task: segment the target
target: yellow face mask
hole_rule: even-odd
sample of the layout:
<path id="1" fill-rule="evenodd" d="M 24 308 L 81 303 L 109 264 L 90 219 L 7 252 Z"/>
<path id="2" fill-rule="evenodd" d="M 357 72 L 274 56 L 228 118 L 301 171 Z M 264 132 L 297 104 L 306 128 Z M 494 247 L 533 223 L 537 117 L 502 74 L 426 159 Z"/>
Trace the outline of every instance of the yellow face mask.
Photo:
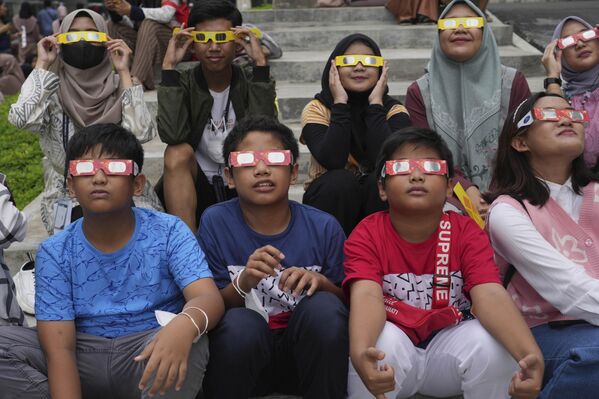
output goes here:
<path id="1" fill-rule="evenodd" d="M 238 36 L 232 31 L 191 31 L 192 38 L 194 42 L 201 43 L 208 43 L 208 41 L 212 41 L 214 43 L 226 43 L 235 40 Z M 258 39 L 261 39 L 263 35 L 260 29 L 253 27 L 253 28 L 248 29 L 255 34 Z M 181 28 L 175 28 L 173 31 L 173 36 L 178 34 L 181 30 Z"/>
<path id="2" fill-rule="evenodd" d="M 438 30 L 451 30 L 458 29 L 459 25 L 466 29 L 482 28 L 484 25 L 484 19 L 481 17 L 466 17 L 462 18 L 447 18 L 438 20 Z"/>
<path id="3" fill-rule="evenodd" d="M 89 42 L 96 42 L 98 43 L 107 42 L 108 40 L 107 34 L 103 32 L 91 31 L 74 31 L 60 34 L 56 37 L 59 44 L 67 44 L 77 42 L 83 40 Z"/>
<path id="4" fill-rule="evenodd" d="M 354 66 L 360 63 L 366 67 L 378 67 L 383 66 L 384 59 L 380 56 L 370 55 L 351 55 L 347 54 L 345 55 L 337 56 L 335 59 L 335 63 L 337 67 Z"/>

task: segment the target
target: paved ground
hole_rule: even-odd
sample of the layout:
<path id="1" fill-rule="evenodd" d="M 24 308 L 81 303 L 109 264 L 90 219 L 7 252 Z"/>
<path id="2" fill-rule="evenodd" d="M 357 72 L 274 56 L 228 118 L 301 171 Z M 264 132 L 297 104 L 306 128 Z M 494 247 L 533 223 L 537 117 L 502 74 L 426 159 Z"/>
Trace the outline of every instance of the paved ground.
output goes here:
<path id="1" fill-rule="evenodd" d="M 493 4 L 493 0 L 490 0 L 489 9 L 503 22 L 514 26 L 514 31 L 540 50 L 544 49 L 545 45 L 550 41 L 553 31 L 558 22 L 563 18 L 570 15 L 576 15 L 583 18 L 592 24 L 599 24 L 599 1 L 595 0 L 577 1 L 561 1 L 546 3 L 547 2 Z"/>

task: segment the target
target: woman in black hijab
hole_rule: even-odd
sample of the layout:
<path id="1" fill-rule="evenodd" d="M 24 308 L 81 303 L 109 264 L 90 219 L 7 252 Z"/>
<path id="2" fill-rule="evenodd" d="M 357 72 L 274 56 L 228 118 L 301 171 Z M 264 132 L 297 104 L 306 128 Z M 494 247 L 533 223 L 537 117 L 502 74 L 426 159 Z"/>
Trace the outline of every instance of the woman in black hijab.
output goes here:
<path id="1" fill-rule="evenodd" d="M 300 141 L 307 145 L 312 155 L 303 199 L 303 203 L 316 207 L 335 216 L 348 235 L 359 221 L 369 214 L 386 208 L 386 204 L 379 199 L 376 183 L 379 172 L 374 170 L 377 156 L 383 142 L 391 132 L 411 125 L 408 113 L 402 104 L 387 94 L 388 65 L 383 61 L 378 45 L 370 38 L 362 34 L 352 34 L 341 40 L 329 57 L 322 76 L 322 90 L 304 109 L 302 115 L 302 130 Z"/>

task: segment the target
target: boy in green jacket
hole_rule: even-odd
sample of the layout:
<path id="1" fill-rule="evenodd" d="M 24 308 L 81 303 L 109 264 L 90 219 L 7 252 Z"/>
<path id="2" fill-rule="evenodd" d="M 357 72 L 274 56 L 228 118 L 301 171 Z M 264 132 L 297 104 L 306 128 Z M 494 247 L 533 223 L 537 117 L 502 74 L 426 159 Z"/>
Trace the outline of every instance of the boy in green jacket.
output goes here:
<path id="1" fill-rule="evenodd" d="M 268 66 L 258 38 L 255 33 L 242 26 L 242 15 L 232 3 L 218 0 L 204 0 L 195 4 L 190 13 L 188 22 L 189 28 L 176 31 L 170 41 L 162 66 L 162 82 L 158 89 L 158 126 L 161 139 L 168 145 L 164 155 L 164 171 L 162 182 L 156 189 L 168 213 L 179 216 L 195 233 L 199 217 L 209 205 L 234 197 L 235 193 L 223 184 L 224 164 L 222 157 L 222 142 L 237 121 L 248 115 L 276 116 L 275 99 L 275 84 L 270 75 Z M 196 68 L 179 72 L 175 68 L 184 57 L 190 46 L 200 63 Z M 249 69 L 242 69 L 232 64 L 237 50 L 242 47 L 255 63 Z"/>

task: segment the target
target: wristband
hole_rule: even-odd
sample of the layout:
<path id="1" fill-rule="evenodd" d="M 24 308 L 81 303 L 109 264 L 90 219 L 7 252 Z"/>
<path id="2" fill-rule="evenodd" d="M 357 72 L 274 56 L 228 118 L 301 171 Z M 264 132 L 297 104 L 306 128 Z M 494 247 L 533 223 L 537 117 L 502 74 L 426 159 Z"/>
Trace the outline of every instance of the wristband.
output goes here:
<path id="1" fill-rule="evenodd" d="M 237 292 L 240 296 L 241 298 L 245 299 L 246 297 L 249 293 L 242 290 L 239 284 L 239 278 L 245 269 L 246 268 L 242 269 L 232 281 L 231 283 L 233 287 Z"/>
<path id="2" fill-rule="evenodd" d="M 180 315 L 185 315 L 192 323 L 196 329 L 198 334 L 195 339 L 191 342 L 195 343 L 198 341 L 201 335 L 199 327 L 191 315 L 190 315 L 184 311 L 183 311 L 178 314 Z"/>
<path id="3" fill-rule="evenodd" d="M 558 84 L 561 88 L 562 82 L 562 80 L 558 77 L 547 77 L 549 78 L 545 78 L 543 82 L 544 89 L 546 90 L 550 84 Z"/>
<path id="4" fill-rule="evenodd" d="M 189 309 L 193 309 L 198 311 L 202 313 L 205 319 L 205 325 L 204 330 L 199 334 L 201 335 L 205 334 L 208 329 L 209 319 L 207 313 L 202 309 L 198 307 L 192 306 L 188 306 L 183 309 L 183 312 L 185 312 Z"/>

